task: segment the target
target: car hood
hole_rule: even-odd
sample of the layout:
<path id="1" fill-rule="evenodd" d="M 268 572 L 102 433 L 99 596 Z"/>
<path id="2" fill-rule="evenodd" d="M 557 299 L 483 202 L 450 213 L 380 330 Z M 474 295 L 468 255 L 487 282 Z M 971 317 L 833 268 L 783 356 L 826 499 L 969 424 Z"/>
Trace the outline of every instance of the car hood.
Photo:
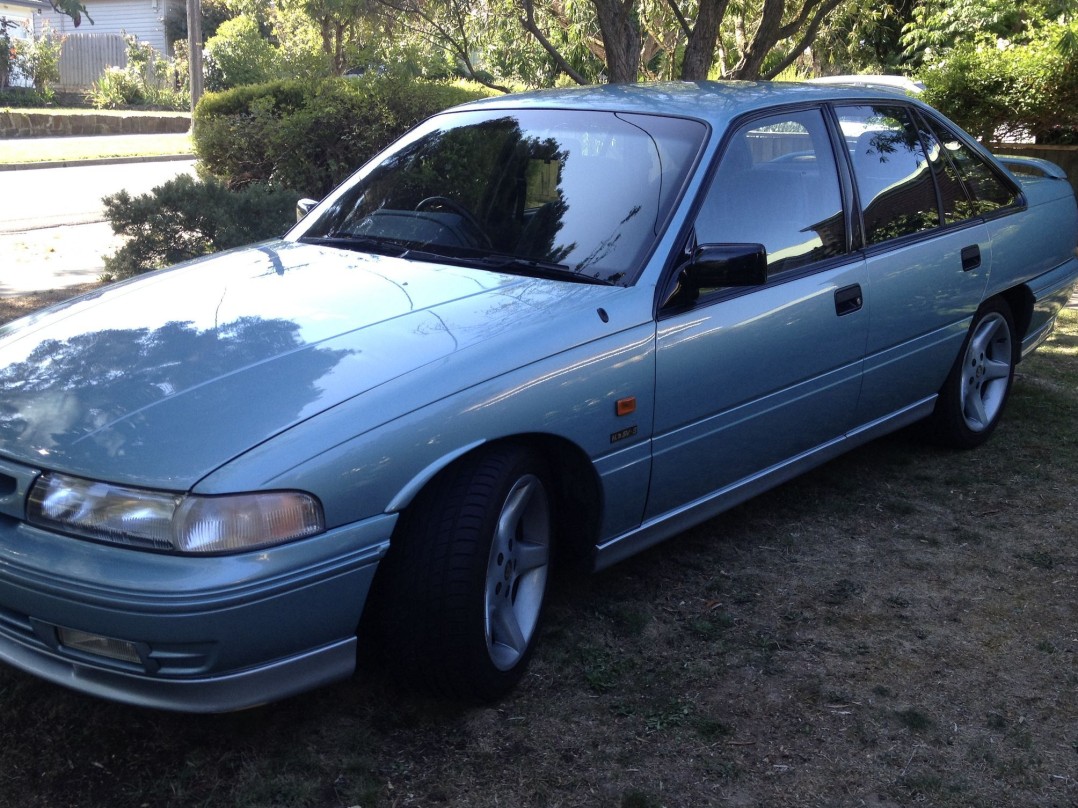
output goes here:
<path id="1" fill-rule="evenodd" d="M 187 489 L 222 464 L 295 424 L 388 381 L 533 321 L 549 324 L 552 317 L 616 290 L 361 254 L 279 240 L 218 255 L 97 292 L 0 328 L 0 456 L 73 474 L 167 489 Z M 400 402 L 402 413 L 425 403 L 419 390 L 414 399 Z M 517 364 L 528 361 L 524 348 Z"/>

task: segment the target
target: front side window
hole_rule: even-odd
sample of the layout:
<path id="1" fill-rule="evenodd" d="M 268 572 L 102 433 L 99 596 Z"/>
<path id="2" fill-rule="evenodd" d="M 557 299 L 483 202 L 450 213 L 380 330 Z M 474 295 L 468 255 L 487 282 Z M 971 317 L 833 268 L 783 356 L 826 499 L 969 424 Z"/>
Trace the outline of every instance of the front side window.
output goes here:
<path id="1" fill-rule="evenodd" d="M 697 244 L 758 243 L 765 246 L 770 274 L 845 253 L 847 248 L 845 221 L 835 160 L 821 111 L 810 109 L 753 121 L 738 129 L 727 144 L 695 224 Z"/>
<path id="2" fill-rule="evenodd" d="M 543 272 L 610 283 L 630 283 L 657 235 L 694 161 L 708 130 L 700 122 L 657 116 L 569 110 L 493 110 L 453 113 L 435 117 L 324 204 L 310 223 L 300 225 L 299 238 L 359 249 L 382 249 L 422 260 L 452 259 L 458 262 L 522 273 Z"/>
<path id="3" fill-rule="evenodd" d="M 844 138 L 850 151 L 864 222 L 866 244 L 870 245 L 931 229 L 940 225 L 940 216 L 932 172 L 918 132 L 905 107 L 873 106 L 837 107 Z"/>

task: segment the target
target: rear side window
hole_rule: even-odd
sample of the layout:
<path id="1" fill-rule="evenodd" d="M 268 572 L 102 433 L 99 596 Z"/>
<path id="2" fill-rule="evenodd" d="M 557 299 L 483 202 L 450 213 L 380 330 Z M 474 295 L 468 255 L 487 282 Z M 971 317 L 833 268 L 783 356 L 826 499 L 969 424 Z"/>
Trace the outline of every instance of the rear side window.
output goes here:
<path id="1" fill-rule="evenodd" d="M 905 108 L 880 105 L 837 107 L 844 137 L 851 156 L 864 220 L 866 244 L 873 244 L 935 228 L 941 220 L 932 172 L 917 129 Z"/>
<path id="2" fill-rule="evenodd" d="M 930 166 L 939 190 L 944 224 L 949 224 L 971 218 L 973 209 L 968 193 L 960 179 L 955 166 L 949 158 L 946 149 L 934 132 L 928 125 L 921 121 L 919 127 L 922 140 L 926 147 Z"/>
<path id="3" fill-rule="evenodd" d="M 782 271 L 847 252 L 846 229 L 836 165 L 822 114 L 819 110 L 802 110 L 755 120 L 738 129 L 726 146 L 696 222 L 696 243 L 762 243 L 767 251 L 770 273 Z"/>
<path id="4" fill-rule="evenodd" d="M 942 146 L 942 153 L 954 167 L 964 186 L 970 199 L 963 218 L 969 218 L 994 212 L 1000 208 L 1012 205 L 1017 201 L 1017 192 L 995 173 L 981 155 L 971 149 L 939 122 L 930 120 L 928 125 Z"/>

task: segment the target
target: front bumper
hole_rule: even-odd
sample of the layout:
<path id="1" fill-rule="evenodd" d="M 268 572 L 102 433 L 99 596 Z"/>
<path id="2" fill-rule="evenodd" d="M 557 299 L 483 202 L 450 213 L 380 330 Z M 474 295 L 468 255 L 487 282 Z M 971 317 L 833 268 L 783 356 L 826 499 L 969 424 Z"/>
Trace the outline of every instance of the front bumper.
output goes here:
<path id="1" fill-rule="evenodd" d="M 381 515 L 305 540 L 241 555 L 196 557 L 161 554 L 99 544 L 42 530 L 0 515 L 0 661 L 81 692 L 140 706 L 195 712 L 218 712 L 241 709 L 272 701 L 349 676 L 355 666 L 356 628 L 379 561 L 387 551 L 396 515 Z M 129 660 L 112 658 L 64 644 L 65 630 L 113 639 L 136 651 Z"/>

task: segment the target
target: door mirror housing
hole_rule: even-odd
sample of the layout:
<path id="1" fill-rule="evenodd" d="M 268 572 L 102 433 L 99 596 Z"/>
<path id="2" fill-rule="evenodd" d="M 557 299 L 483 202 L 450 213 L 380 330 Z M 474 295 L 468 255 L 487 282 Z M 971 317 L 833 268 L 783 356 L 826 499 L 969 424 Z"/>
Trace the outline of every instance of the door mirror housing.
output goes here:
<path id="1" fill-rule="evenodd" d="M 685 281 L 697 290 L 708 288 L 754 286 L 766 284 L 767 278 L 767 254 L 764 245 L 757 243 L 731 243 L 727 244 L 705 244 L 697 246 L 684 272 Z"/>
<path id="2" fill-rule="evenodd" d="M 318 201 L 310 198 L 302 198 L 297 201 L 295 210 L 297 222 L 303 219 L 318 203 Z"/>

